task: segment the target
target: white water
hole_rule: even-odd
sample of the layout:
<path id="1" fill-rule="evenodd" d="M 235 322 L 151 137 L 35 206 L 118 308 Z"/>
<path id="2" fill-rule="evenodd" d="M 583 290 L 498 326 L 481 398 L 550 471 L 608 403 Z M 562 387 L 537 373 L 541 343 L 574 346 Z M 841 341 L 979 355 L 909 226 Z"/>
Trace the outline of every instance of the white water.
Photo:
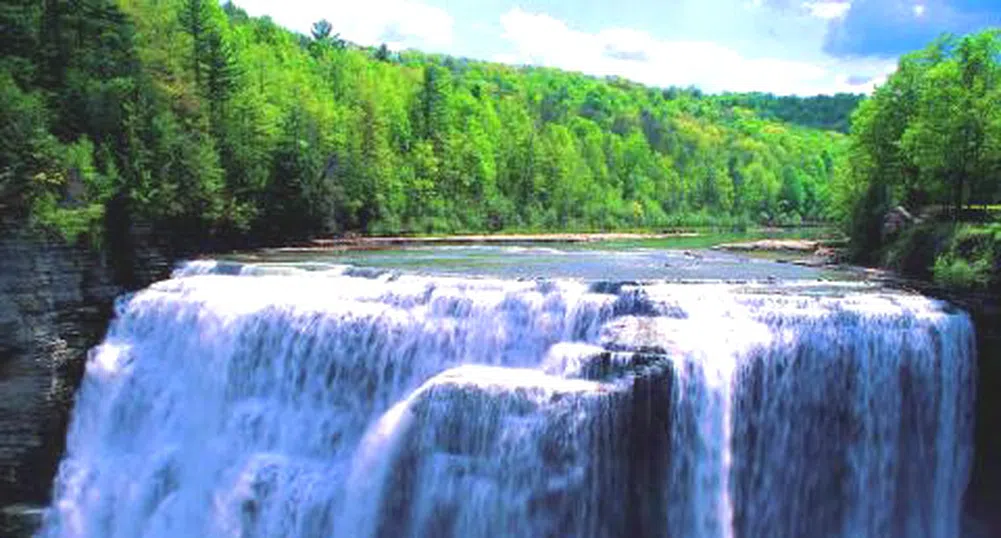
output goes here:
<path id="1" fill-rule="evenodd" d="M 810 286 L 740 286 L 720 284 L 613 285 L 369 274 L 347 267 L 239 266 L 200 262 L 121 302 L 107 340 L 91 354 L 42 537 L 55 538 L 572 537 L 661 536 L 692 538 L 826 537 L 855 538 L 955 538 L 971 459 L 974 352 L 967 316 L 924 298 L 841 284 L 820 292 Z"/>

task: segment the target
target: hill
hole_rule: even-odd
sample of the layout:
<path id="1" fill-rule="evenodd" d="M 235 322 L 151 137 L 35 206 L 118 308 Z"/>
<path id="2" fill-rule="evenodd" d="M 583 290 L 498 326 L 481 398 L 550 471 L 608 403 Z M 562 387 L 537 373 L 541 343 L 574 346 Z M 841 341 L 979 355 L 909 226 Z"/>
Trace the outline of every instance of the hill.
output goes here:
<path id="1" fill-rule="evenodd" d="M 842 134 L 795 123 L 842 129 L 853 100 L 840 97 L 834 114 L 825 100 L 743 95 L 707 96 L 694 89 L 652 88 L 619 79 L 601 79 L 547 68 L 517 67 L 415 52 L 359 47 L 339 39 L 330 23 L 317 23 L 311 36 L 300 35 L 212 0 L 51 0 L 19 0 L 0 7 L 1 46 L 7 52 L 0 63 L 0 203 L 6 212 L 73 237 L 88 231 L 98 234 L 110 203 L 170 234 L 279 240 L 348 231 L 374 233 L 646 228 L 693 224 L 789 223 L 826 218 L 830 201 L 829 185 L 846 142 Z"/>

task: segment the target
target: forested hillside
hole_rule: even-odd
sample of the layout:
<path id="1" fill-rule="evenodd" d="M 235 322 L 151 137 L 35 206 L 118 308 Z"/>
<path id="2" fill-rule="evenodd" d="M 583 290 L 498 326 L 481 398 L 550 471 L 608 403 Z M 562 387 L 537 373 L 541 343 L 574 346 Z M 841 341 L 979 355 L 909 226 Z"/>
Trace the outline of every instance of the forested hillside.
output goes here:
<path id="1" fill-rule="evenodd" d="M 779 96 L 759 93 L 737 94 L 728 93 L 715 98 L 722 106 L 750 108 L 763 118 L 772 119 L 814 128 L 839 131 L 845 133 L 849 132 L 851 115 L 865 96 L 857 94 L 818 95 L 813 97 Z"/>
<path id="2" fill-rule="evenodd" d="M 838 129 L 854 97 L 838 96 L 834 114 L 828 101 L 778 100 L 769 96 L 704 96 L 696 90 L 647 88 L 624 80 L 595 78 L 551 69 L 514 67 L 426 54 L 359 47 L 339 39 L 335 22 L 318 21 L 311 36 L 296 35 L 265 18 L 250 18 L 236 6 L 207 0 L 6 0 L 0 10 L 0 211 L 71 236 L 99 229 L 109 203 L 170 232 L 195 236 L 248 237 L 276 241 L 344 231 L 383 233 L 519 229 L 601 229 L 699 224 L 792 223 L 826 218 L 831 202 L 830 184 L 846 144 L 842 134 L 779 122 L 775 118 Z"/>

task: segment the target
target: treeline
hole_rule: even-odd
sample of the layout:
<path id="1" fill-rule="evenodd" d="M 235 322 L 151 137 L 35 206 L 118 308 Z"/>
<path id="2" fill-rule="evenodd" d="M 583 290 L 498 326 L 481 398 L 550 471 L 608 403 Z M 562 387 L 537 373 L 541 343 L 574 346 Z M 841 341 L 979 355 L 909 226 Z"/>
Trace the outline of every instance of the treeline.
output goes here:
<path id="1" fill-rule="evenodd" d="M 600 79 L 543 68 L 519 68 L 426 54 L 358 47 L 338 37 L 335 23 L 317 22 L 310 36 L 297 35 L 264 18 L 250 18 L 235 5 L 209 0 L 6 0 L 0 9 L 0 211 L 72 235 L 98 230 L 109 205 L 167 231 L 188 236 L 247 237 L 277 241 L 343 231 L 383 233 L 519 229 L 602 229 L 696 224 L 789 223 L 827 218 L 831 204 L 831 182 L 845 146 L 843 135 L 765 119 L 784 117 L 760 96 L 707 97 L 694 90 L 648 88 L 619 79 Z M 820 125 L 838 123 L 823 105 L 815 114 Z"/>
<path id="2" fill-rule="evenodd" d="M 854 114 L 846 165 L 836 182 L 834 208 L 849 226 L 858 253 L 876 255 L 887 240 L 883 224 L 883 215 L 896 205 L 903 205 L 913 213 L 957 221 L 977 216 L 988 217 L 987 206 L 1001 202 L 1001 31 L 992 30 L 965 36 L 943 36 L 923 50 L 906 55 L 900 60 L 898 69 Z"/>
<path id="3" fill-rule="evenodd" d="M 735 94 L 727 93 L 715 98 L 722 106 L 747 108 L 754 111 L 761 117 L 818 129 L 831 130 L 848 133 L 851 115 L 864 98 L 861 94 L 840 93 L 833 95 L 821 95 L 805 98 L 793 96 L 776 96 L 772 94 L 758 93 Z"/>

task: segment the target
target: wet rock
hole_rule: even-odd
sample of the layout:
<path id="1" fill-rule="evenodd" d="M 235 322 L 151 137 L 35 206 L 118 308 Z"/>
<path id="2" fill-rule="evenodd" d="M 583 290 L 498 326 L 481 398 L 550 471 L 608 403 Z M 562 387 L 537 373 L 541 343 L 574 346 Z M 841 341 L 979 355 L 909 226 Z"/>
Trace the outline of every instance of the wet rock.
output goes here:
<path id="1" fill-rule="evenodd" d="M 116 268 L 108 258 L 85 244 L 69 245 L 58 239 L 48 240 L 0 222 L 0 376 L 0 507 L 25 503 L 46 503 L 49 495 L 52 481 L 63 448 L 67 421 L 74 394 L 82 376 L 87 351 L 101 340 L 111 315 L 114 298 L 126 289 L 117 283 Z M 129 273 L 143 285 L 164 275 L 169 268 L 164 260 L 141 267 L 132 267 Z"/>
<path id="2" fill-rule="evenodd" d="M 817 250 L 820 245 L 820 241 L 793 239 L 768 239 L 763 240 L 723 244 L 712 247 L 715 250 L 720 250 L 740 252 L 760 251 L 775 252 L 790 252 L 811 253 Z"/>
<path id="3" fill-rule="evenodd" d="M 551 348 L 542 366 L 543 371 L 550 375 L 598 381 L 613 381 L 624 376 L 644 374 L 647 368 L 665 367 L 661 364 L 670 361 L 670 357 L 664 354 L 653 352 L 615 352 L 593 345 L 574 343 L 558 343 Z"/>
<path id="4" fill-rule="evenodd" d="M 0 535 L 9 538 L 30 538 L 41 526 L 44 511 L 41 507 L 30 505 L 13 505 L 0 508 Z"/>
<path id="5" fill-rule="evenodd" d="M 885 214 L 883 219 L 882 232 L 884 239 L 889 239 L 897 236 L 903 231 L 912 226 L 921 222 L 921 219 L 914 216 L 903 206 L 896 206 Z"/>

